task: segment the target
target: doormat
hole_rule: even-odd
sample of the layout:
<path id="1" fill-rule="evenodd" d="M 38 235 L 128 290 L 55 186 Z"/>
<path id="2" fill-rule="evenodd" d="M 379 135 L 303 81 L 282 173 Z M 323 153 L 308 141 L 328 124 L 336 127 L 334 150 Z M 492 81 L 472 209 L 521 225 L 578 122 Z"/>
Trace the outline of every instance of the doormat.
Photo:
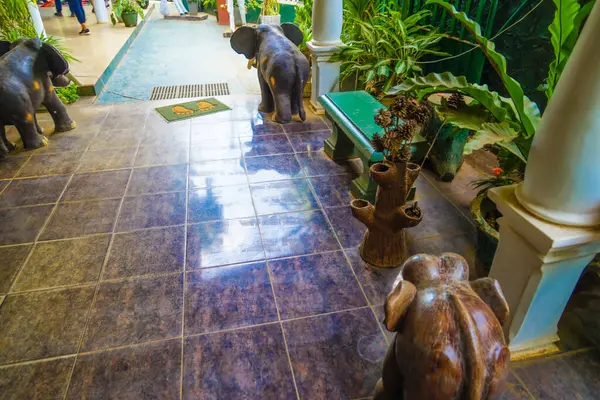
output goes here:
<path id="1" fill-rule="evenodd" d="M 156 110 L 166 121 L 170 122 L 182 120 L 212 114 L 219 112 L 231 110 L 231 108 L 214 98 L 208 98 L 189 102 L 156 108 Z"/>

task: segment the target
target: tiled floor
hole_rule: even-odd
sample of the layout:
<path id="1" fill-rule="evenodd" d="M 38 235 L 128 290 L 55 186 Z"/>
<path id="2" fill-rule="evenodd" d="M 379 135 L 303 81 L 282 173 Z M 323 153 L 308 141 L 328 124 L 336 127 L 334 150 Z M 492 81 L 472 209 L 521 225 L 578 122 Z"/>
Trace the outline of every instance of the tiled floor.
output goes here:
<path id="1" fill-rule="evenodd" d="M 155 116 L 151 103 L 73 108 L 69 111 L 80 126 L 75 131 L 51 136 L 49 147 L 32 152 L 18 152 L 0 163 L 0 398 L 183 399 L 356 399 L 369 397 L 381 371 L 383 358 L 392 335 L 381 328 L 382 304 L 398 271 L 373 269 L 362 262 L 356 250 L 365 229 L 351 217 L 348 206 L 350 180 L 356 176 L 356 163 L 337 165 L 325 157 L 320 149 L 329 129 L 321 118 L 311 114 L 308 124 L 274 125 L 254 111 L 259 99 L 241 96 L 224 98 L 233 111 L 168 125 Z M 504 399 L 598 399 L 600 354 L 585 340 L 565 340 L 561 355 L 514 365 Z M 450 203 L 451 193 L 466 193 L 468 187 L 446 187 L 427 172 L 417 181 L 418 200 L 426 215 L 421 225 L 410 232 L 411 252 L 457 251 L 474 263 L 474 230 L 459 202 Z M 478 172 L 466 166 L 456 185 Z"/>

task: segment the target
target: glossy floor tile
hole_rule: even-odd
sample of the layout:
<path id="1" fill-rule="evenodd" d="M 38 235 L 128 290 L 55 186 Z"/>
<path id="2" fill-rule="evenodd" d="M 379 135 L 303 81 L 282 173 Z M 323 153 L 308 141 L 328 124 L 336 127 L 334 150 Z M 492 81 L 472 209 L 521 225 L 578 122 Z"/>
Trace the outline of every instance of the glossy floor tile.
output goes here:
<path id="1" fill-rule="evenodd" d="M 367 230 L 366 226 L 353 217 L 350 206 L 344 207 L 324 209 L 343 248 L 352 248 L 358 246 L 362 241 Z"/>
<path id="2" fill-rule="evenodd" d="M 318 208 L 318 204 L 312 192 L 311 187 L 307 179 L 298 179 L 296 180 L 291 180 L 271 182 L 250 185 L 250 187 L 256 211 L 258 215 L 264 215 L 289 212 L 310 210 Z"/>
<path id="3" fill-rule="evenodd" d="M 116 228 L 117 233 L 137 229 L 185 224 L 186 192 L 176 192 L 172 193 L 129 197 L 124 198 Z"/>
<path id="4" fill-rule="evenodd" d="M 246 158 L 245 161 L 247 175 L 250 183 L 255 183 L 300 178 L 305 176 L 294 154 L 287 154 L 285 155 L 278 155 L 259 157 Z"/>
<path id="5" fill-rule="evenodd" d="M 67 153 L 49 154 L 34 154 L 21 169 L 18 175 L 20 177 L 34 177 L 52 175 L 67 175 L 74 172 L 82 157 L 83 153 L 79 152 L 65 152 Z"/>
<path id="6" fill-rule="evenodd" d="M 193 223 L 242 218 L 254 217 L 255 214 L 249 187 L 246 185 L 241 186 L 211 187 L 189 191 L 188 213 L 188 222 Z"/>
<path id="7" fill-rule="evenodd" d="M 126 169 L 124 170 L 119 170 L 102 172 L 74 174 L 66 190 L 61 199 L 62 201 L 95 200 L 122 197 L 124 193 L 131 174 L 131 170 Z"/>
<path id="8" fill-rule="evenodd" d="M 32 242 L 36 239 L 38 235 L 52 211 L 55 205 L 43 205 L 8 209 L 0 209 L 0 245 L 8 245 Z"/>
<path id="9" fill-rule="evenodd" d="M 0 179 L 9 179 L 13 178 L 22 167 L 29 159 L 31 155 L 26 155 L 20 156 L 12 155 L 7 157 L 0 162 Z"/>
<path id="10" fill-rule="evenodd" d="M 366 306 L 366 301 L 353 273 L 345 259 L 342 251 L 336 252 L 278 260 L 268 261 L 269 269 L 282 320 Z"/>
<path id="11" fill-rule="evenodd" d="M 288 138 L 295 152 L 315 152 L 319 151 L 323 149 L 325 139 L 331 135 L 331 132 L 328 130 L 322 130 L 320 131 L 311 132 L 292 134 L 288 134 Z"/>
<path id="12" fill-rule="evenodd" d="M 311 151 L 313 152 L 301 153 L 296 154 L 306 176 L 310 177 L 315 176 L 327 176 L 339 174 L 345 174 L 354 172 L 350 163 L 345 161 L 335 162 L 330 159 L 323 151 Z"/>
<path id="13" fill-rule="evenodd" d="M 226 159 L 228 160 L 209 161 L 190 164 L 189 183 L 189 188 L 199 188 L 236 185 L 243 184 L 247 184 L 247 178 L 245 172 L 243 160 L 239 159 Z"/>
<path id="14" fill-rule="evenodd" d="M 125 147 L 125 148 L 98 150 L 88 150 L 82 158 L 77 172 L 89 172 L 128 168 L 133 167 L 134 163 L 134 159 L 137 152 L 137 147 Z"/>
<path id="15" fill-rule="evenodd" d="M 0 368 L 0 392 L 2 396 L 8 399 L 63 399 L 66 391 L 70 372 L 75 361 L 75 357 L 68 357 L 49 361 L 45 361 L 4 368 Z"/>
<path id="16" fill-rule="evenodd" d="M 160 192 L 185 191 L 187 186 L 187 165 L 174 165 L 168 166 L 141 168 L 134 169 L 127 190 L 127 194 L 131 196 L 136 195 L 155 193 Z"/>
<path id="17" fill-rule="evenodd" d="M 265 135 L 240 138 L 241 149 L 243 157 L 249 157 L 280 154 L 293 153 L 294 151 L 286 135 L 282 134 L 278 135 Z"/>
<path id="18" fill-rule="evenodd" d="M 187 235 L 187 269 L 203 268 L 263 260 L 265 256 L 257 222 L 255 218 L 218 221 L 189 225 Z"/>
<path id="19" fill-rule="evenodd" d="M 51 203 L 56 202 L 60 196 L 69 179 L 69 176 L 54 176 L 52 177 L 13 180 L 3 192 L 0 196 L 0 207 L 11 207 Z"/>
<path id="20" fill-rule="evenodd" d="M 325 176 L 314 177 L 310 178 L 311 185 L 314 189 L 323 208 L 349 206 L 349 205 L 353 198 L 350 192 L 350 185 L 355 176 L 348 174 L 343 175 Z"/>
<path id="21" fill-rule="evenodd" d="M 9 290 L 13 281 L 24 262 L 31 248 L 31 245 L 21 245 L 17 246 L 4 247 L 0 248 L 0 260 L 3 260 L 3 266 L 0 270 L 0 293 L 7 293 Z"/>
<path id="22" fill-rule="evenodd" d="M 152 166 L 166 165 L 185 164 L 189 162 L 189 145 L 185 143 L 174 143 L 168 146 L 161 146 L 147 145 L 140 146 L 136 157 L 135 164 L 136 167 Z"/>
<path id="23" fill-rule="evenodd" d="M 206 269 L 188 273 L 187 277 L 185 315 L 185 334 L 204 333 L 277 321 L 278 317 L 266 263 L 257 263 Z"/>
<path id="24" fill-rule="evenodd" d="M 379 305 L 384 303 L 386 297 L 393 289 L 395 280 L 400 272 L 398 268 L 376 268 L 363 261 L 360 256 L 360 252 L 358 248 L 344 250 L 349 260 L 355 274 L 360 282 L 365 293 L 371 305 Z"/>
<path id="25" fill-rule="evenodd" d="M 249 399 L 270 398 L 293 399 L 296 395 L 285 347 L 284 339 L 279 324 L 271 324 L 263 326 L 192 337 L 185 340 L 184 356 L 183 399 L 212 398 L 245 398 Z"/>

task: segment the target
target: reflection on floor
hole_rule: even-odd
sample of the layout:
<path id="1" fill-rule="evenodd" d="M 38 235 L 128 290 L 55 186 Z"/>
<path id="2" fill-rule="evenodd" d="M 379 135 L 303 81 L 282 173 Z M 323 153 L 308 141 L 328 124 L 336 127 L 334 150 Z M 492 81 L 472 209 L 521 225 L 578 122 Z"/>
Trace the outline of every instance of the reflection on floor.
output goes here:
<path id="1" fill-rule="evenodd" d="M 382 303 L 398 271 L 369 269 L 360 259 L 356 248 L 364 231 L 349 213 L 349 182 L 356 174 L 356 163 L 336 165 L 320 152 L 330 127 L 315 114 L 307 122 L 281 126 L 267 122 L 255 110 L 259 101 L 256 97 L 234 96 L 221 99 L 234 110 L 168 125 L 150 109 L 165 102 L 71 108 L 71 116 L 80 124 L 76 131 L 50 136 L 50 146 L 31 152 L 16 153 L 0 163 L 0 397 L 16 398 L 173 399 L 177 398 L 346 399 L 368 398 L 378 377 L 391 334 L 381 329 Z M 505 399 L 593 399 L 600 393 L 600 355 L 591 344 L 566 330 L 561 335 L 562 354 L 513 365 Z M 441 184 L 428 172 L 418 179 L 418 201 L 426 215 L 421 225 L 411 231 L 411 252 L 458 252 L 474 263 L 474 229 L 460 202 L 473 196 L 466 182 L 478 172 L 466 164 L 454 185 Z M 40 122 L 48 127 L 47 115 Z"/>

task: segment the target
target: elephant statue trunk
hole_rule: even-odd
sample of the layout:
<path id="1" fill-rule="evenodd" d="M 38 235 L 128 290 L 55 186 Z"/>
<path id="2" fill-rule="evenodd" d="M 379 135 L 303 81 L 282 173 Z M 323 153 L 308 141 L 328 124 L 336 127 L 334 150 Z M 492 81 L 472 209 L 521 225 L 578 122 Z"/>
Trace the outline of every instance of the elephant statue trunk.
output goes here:
<path id="1" fill-rule="evenodd" d="M 414 163 L 404 162 L 394 163 L 389 161 L 385 161 L 371 165 L 371 176 L 378 186 L 375 206 L 364 200 L 356 199 L 351 202 L 351 209 L 354 217 L 364 224 L 368 229 L 361 245 L 360 252 L 361 256 L 367 263 L 379 267 L 398 267 L 407 257 L 406 235 L 404 229 L 416 226 L 421 222 L 423 215 L 417 203 L 406 204 L 406 198 L 420 171 L 420 167 Z"/>
<path id="2" fill-rule="evenodd" d="M 404 399 L 471 400 L 495 399 L 501 395 L 507 379 L 510 351 L 506 345 L 501 324 L 507 319 L 509 309 L 499 284 L 491 278 L 483 278 L 469 283 L 469 268 L 465 259 L 458 254 L 446 253 L 438 257 L 426 254 L 415 255 L 406 261 L 393 289 L 385 301 L 385 325 L 388 330 L 397 333 L 389 349 L 384 362 L 382 378 L 375 387 L 374 400 Z"/>
<path id="3" fill-rule="evenodd" d="M 20 135 L 25 149 L 33 149 L 47 145 L 47 140 L 43 135 L 35 114 L 42 104 L 49 112 L 55 124 L 55 132 L 64 132 L 75 128 L 76 124 L 68 115 L 66 108 L 56 94 L 54 86 L 67 86 L 70 81 L 66 76 L 69 71 L 68 63 L 56 48 L 38 39 L 21 39 L 13 43 L 0 40 L 0 93 L 4 93 L 0 98 L 0 157 L 7 155 L 15 146 L 6 139 L 5 126 L 14 124 Z"/>

